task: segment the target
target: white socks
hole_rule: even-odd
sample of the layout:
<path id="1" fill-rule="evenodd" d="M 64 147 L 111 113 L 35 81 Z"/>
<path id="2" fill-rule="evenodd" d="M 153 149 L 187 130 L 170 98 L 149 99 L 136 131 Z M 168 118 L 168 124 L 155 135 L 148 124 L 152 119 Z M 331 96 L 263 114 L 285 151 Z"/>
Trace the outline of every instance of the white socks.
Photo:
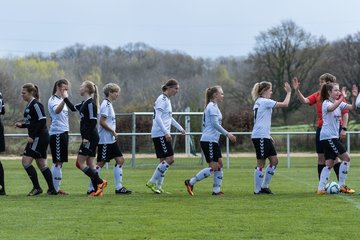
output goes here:
<path id="1" fill-rule="evenodd" d="M 223 171 L 221 167 L 218 171 L 214 171 L 214 177 L 213 175 L 214 179 L 213 190 L 214 193 L 218 193 L 220 192 L 220 188 L 222 183 L 223 175 Z"/>
<path id="2" fill-rule="evenodd" d="M 53 179 L 53 183 L 54 187 L 57 192 L 61 189 L 60 188 L 62 177 L 62 163 L 56 163 L 58 164 L 53 164 L 51 168 L 51 171 Z"/>
<path id="3" fill-rule="evenodd" d="M 325 166 L 322 170 L 320 177 L 320 179 L 318 187 L 318 191 L 320 191 L 325 190 L 325 186 L 330 176 L 331 171 L 330 170 L 332 169 L 327 166 Z M 341 167 L 340 168 L 341 170 Z"/>
<path id="4" fill-rule="evenodd" d="M 115 164 L 113 172 L 114 173 L 114 177 L 116 189 L 117 190 L 121 189 L 123 187 L 122 182 L 122 166 L 118 164 Z"/>
<path id="5" fill-rule="evenodd" d="M 165 161 L 161 161 L 155 170 L 152 177 L 151 176 L 150 182 L 153 183 L 158 183 L 159 178 L 161 178 L 161 176 L 165 174 L 165 173 L 168 169 L 170 165 Z"/>
<path id="6" fill-rule="evenodd" d="M 197 182 L 202 180 L 210 176 L 211 174 L 211 169 L 212 168 L 208 167 L 203 169 L 195 175 L 196 176 L 190 179 L 190 184 L 193 185 Z"/>
<path id="7" fill-rule="evenodd" d="M 258 193 L 261 189 L 261 185 L 263 180 L 264 175 L 263 174 L 262 168 L 256 167 L 254 171 L 254 193 Z"/>
<path id="8" fill-rule="evenodd" d="M 345 185 L 345 182 L 347 175 L 350 165 L 350 162 L 348 162 L 342 161 L 339 169 L 339 185 L 341 186 Z"/>
<path id="9" fill-rule="evenodd" d="M 269 188 L 269 185 L 273 175 L 274 175 L 275 171 L 275 169 L 276 167 L 269 164 L 267 168 L 266 169 L 263 181 L 261 187 L 262 188 Z"/>

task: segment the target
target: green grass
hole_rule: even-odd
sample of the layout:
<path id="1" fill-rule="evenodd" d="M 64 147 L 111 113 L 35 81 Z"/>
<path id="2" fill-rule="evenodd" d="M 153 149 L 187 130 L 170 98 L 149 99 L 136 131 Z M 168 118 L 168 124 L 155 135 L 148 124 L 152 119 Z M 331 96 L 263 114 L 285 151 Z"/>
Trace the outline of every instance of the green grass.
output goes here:
<path id="1" fill-rule="evenodd" d="M 35 197 L 26 197 L 32 186 L 19 161 L 2 161 L 5 169 L 8 196 L 0 197 L 0 239 L 156 239 L 323 239 L 358 239 L 360 220 L 360 195 L 338 195 L 318 196 L 314 194 L 317 186 L 316 159 L 312 158 L 292 158 L 292 168 L 288 169 L 283 157 L 271 184 L 271 188 L 277 195 L 269 196 L 253 196 L 253 167 L 255 163 L 254 158 L 233 158 L 232 161 L 238 163 L 235 168 L 225 169 L 222 191 L 226 194 L 221 197 L 211 196 L 212 188 L 212 179 L 206 179 L 195 185 L 193 198 L 188 195 L 182 182 L 197 173 L 202 167 L 172 167 L 167 173 L 164 188 L 172 194 L 155 195 L 144 185 L 153 172 L 153 167 L 132 169 L 124 168 L 124 185 L 133 190 L 133 194 L 125 196 L 115 196 L 112 170 L 103 170 L 101 175 L 110 182 L 103 197 L 90 198 L 85 195 L 89 179 L 74 167 L 73 161 L 64 165 L 62 188 L 71 194 L 67 196 L 49 196 L 45 194 Z M 347 184 L 359 191 L 360 173 L 360 157 L 353 157 Z M 42 175 L 38 172 L 42 187 L 46 190 Z"/>

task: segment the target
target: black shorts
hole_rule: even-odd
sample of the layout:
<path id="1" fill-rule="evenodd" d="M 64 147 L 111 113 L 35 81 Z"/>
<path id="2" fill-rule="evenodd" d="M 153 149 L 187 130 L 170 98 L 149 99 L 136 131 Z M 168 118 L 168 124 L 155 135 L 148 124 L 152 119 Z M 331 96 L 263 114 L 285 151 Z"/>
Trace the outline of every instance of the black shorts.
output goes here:
<path id="1" fill-rule="evenodd" d="M 78 153 L 80 155 L 94 157 L 96 156 L 96 151 L 98 144 L 99 139 L 98 135 L 94 135 L 90 140 L 89 138 L 89 142 L 85 143 L 81 143 Z"/>
<path id="2" fill-rule="evenodd" d="M 252 141 L 256 151 L 256 158 L 259 159 L 265 160 L 267 158 L 271 156 L 276 156 L 277 154 L 277 153 L 273 144 L 271 140 L 267 138 L 253 138 Z"/>
<path id="3" fill-rule="evenodd" d="M 64 132 L 64 133 L 52 135 L 50 135 L 50 148 L 52 156 L 53 163 L 62 162 L 68 162 L 68 132 Z"/>
<path id="4" fill-rule="evenodd" d="M 123 155 L 117 143 L 118 142 L 115 142 L 111 144 L 100 144 L 98 145 L 98 149 L 97 162 L 105 161 L 106 162 L 110 162 L 110 160 L 115 158 L 116 157 L 122 157 Z"/>
<path id="5" fill-rule="evenodd" d="M 5 140 L 4 133 L 4 129 L 1 119 L 0 120 L 0 152 L 4 152 L 5 150 Z"/>
<path id="6" fill-rule="evenodd" d="M 166 141 L 165 136 L 161 137 L 152 138 L 153 140 L 157 158 L 164 158 L 175 155 L 174 154 L 174 153 L 171 143 Z"/>
<path id="7" fill-rule="evenodd" d="M 24 156 L 28 156 L 33 158 L 36 159 L 41 159 L 39 158 L 46 159 L 47 157 L 47 150 L 49 143 L 49 135 L 45 134 L 39 137 L 35 137 L 35 138 L 32 143 L 29 143 L 27 144 L 23 153 Z"/>
<path id="8" fill-rule="evenodd" d="M 222 158 L 221 150 L 219 144 L 215 142 L 209 142 L 201 141 L 200 144 L 207 163 L 214 162 L 218 162 L 218 160 Z"/>
<path id="9" fill-rule="evenodd" d="M 330 160 L 328 159 L 335 160 L 337 156 L 342 154 L 346 152 L 345 148 L 344 147 L 341 143 L 338 138 L 334 138 L 332 139 L 322 140 L 321 143 L 323 147 L 324 150 L 325 160 Z"/>

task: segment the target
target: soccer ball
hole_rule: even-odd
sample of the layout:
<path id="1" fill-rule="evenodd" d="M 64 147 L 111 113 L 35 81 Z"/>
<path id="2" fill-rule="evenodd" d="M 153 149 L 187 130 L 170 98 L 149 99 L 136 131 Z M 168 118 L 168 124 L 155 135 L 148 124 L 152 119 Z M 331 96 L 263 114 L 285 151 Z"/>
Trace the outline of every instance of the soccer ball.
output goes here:
<path id="1" fill-rule="evenodd" d="M 338 194 L 340 190 L 340 187 L 338 183 L 334 182 L 329 182 L 331 183 L 327 183 L 325 187 L 325 190 L 328 192 L 326 193 L 333 194 Z"/>

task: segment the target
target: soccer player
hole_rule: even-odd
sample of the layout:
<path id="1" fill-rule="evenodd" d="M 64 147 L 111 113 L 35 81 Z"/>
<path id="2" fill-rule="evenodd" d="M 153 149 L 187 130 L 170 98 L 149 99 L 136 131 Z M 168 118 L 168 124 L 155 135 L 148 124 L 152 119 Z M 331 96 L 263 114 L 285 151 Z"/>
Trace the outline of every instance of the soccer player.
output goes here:
<path id="1" fill-rule="evenodd" d="M 257 163 L 254 173 L 254 194 L 273 194 L 269 187 L 270 182 L 275 172 L 276 167 L 278 163 L 277 153 L 274 146 L 274 141 L 270 134 L 272 112 L 274 108 L 283 108 L 288 107 L 291 95 L 291 87 L 286 81 L 284 87 L 286 92 L 286 96 L 283 102 L 278 102 L 271 99 L 272 93 L 272 84 L 269 82 L 264 81 L 255 84 L 251 93 L 252 97 L 255 102 L 253 109 L 254 113 L 254 125 L 251 137 L 256 151 Z M 269 161 L 269 164 L 266 169 L 264 174 L 265 161 L 268 157 Z"/>
<path id="2" fill-rule="evenodd" d="M 108 161 L 109 163 L 111 159 L 115 159 L 115 165 L 113 170 L 116 189 L 115 190 L 115 194 L 130 194 L 133 192 L 122 185 L 122 181 L 124 160 L 123 155 L 116 141 L 117 137 L 116 128 L 116 118 L 115 113 L 112 102 L 116 100 L 120 94 L 120 88 L 117 84 L 113 83 L 109 83 L 104 86 L 103 90 L 105 97 L 100 107 L 100 111 L 98 115 L 98 123 L 99 121 L 98 130 L 100 139 L 98 147 L 97 164 L 96 169 L 99 174 L 101 169 Z M 89 189 L 90 194 L 94 189 L 91 183 L 91 189 Z"/>
<path id="3" fill-rule="evenodd" d="M 0 162 L 0 196 L 5 195 L 6 195 L 5 189 L 4 174 L 4 170 L 1 161 Z M 4 127 L 0 117 L 0 153 L 4 152 L 5 150 L 5 144 L 4 131 Z M 5 113 L 5 107 L 2 95 L 0 91 L 0 115 L 6 114 Z"/>
<path id="4" fill-rule="evenodd" d="M 300 86 L 299 80 L 295 77 L 292 82 L 293 87 L 297 96 L 301 103 L 311 106 L 315 104 L 317 115 L 317 119 L 318 126 L 317 126 L 315 142 L 316 150 L 318 157 L 318 168 L 317 166 L 319 180 L 322 170 L 326 166 L 325 161 L 324 150 L 320 142 L 320 133 L 322 126 L 323 122 L 322 115 L 322 102 L 320 99 L 320 90 L 323 84 L 331 82 L 331 83 L 336 82 L 336 77 L 329 73 L 325 73 L 320 76 L 319 81 L 319 90 L 316 92 L 305 98 L 302 94 L 299 89 L 299 84 Z M 340 139 L 344 140 L 346 135 L 348 119 L 348 112 L 350 111 L 345 109 L 341 111 L 342 115 L 340 119 Z M 333 168 L 335 172 L 337 178 L 339 181 L 339 170 L 341 163 L 338 158 L 334 163 L 334 167 Z M 354 191 L 350 188 L 345 188 L 350 191 Z M 343 101 L 346 102 L 344 97 Z"/>
<path id="5" fill-rule="evenodd" d="M 222 120 L 222 115 L 218 107 L 218 103 L 223 101 L 224 95 L 223 91 L 221 86 L 212 86 L 214 87 L 207 88 L 205 94 L 205 101 L 206 105 L 203 116 L 203 126 L 202 135 L 200 141 L 202 150 L 209 166 L 203 169 L 196 174 L 193 178 L 185 180 L 185 185 L 190 196 L 194 196 L 193 190 L 193 186 L 198 182 L 208 177 L 213 174 L 213 191 L 212 195 L 218 196 L 219 195 L 223 195 L 224 193 L 220 191 L 221 186 L 223 177 L 223 166 L 221 150 L 219 144 L 219 138 L 221 134 L 229 138 L 232 142 L 236 142 L 236 137 L 232 134 L 227 131 L 221 126 Z"/>
<path id="6" fill-rule="evenodd" d="M 28 103 L 24 112 L 24 122 L 15 122 L 15 127 L 23 128 L 27 128 L 28 132 L 27 144 L 23 153 L 22 164 L 26 171 L 33 185 L 33 189 L 29 192 L 28 196 L 35 196 L 41 194 L 43 191 L 40 186 L 36 171 L 32 164 L 34 158 L 48 185 L 48 189 L 47 193 L 50 195 L 57 195 L 57 192 L 54 187 L 52 175 L 50 170 L 47 165 L 47 149 L 49 142 L 49 135 L 46 123 L 46 117 L 43 105 L 39 101 L 39 90 L 37 86 L 32 83 L 27 83 L 22 86 L 21 97 Z"/>
<path id="7" fill-rule="evenodd" d="M 356 86 L 353 86 L 352 91 L 352 105 L 346 104 L 343 100 L 346 96 L 346 88 L 343 88 L 341 94 L 338 83 L 325 83 L 320 90 L 320 95 L 322 102 L 322 114 L 323 124 L 320 133 L 320 142 L 323 148 L 326 161 L 325 162 L 326 166 L 322 169 L 318 186 L 317 194 L 320 195 L 326 194 L 325 187 L 326 183 L 330 176 L 330 171 L 333 166 L 336 159 L 338 156 L 342 161 L 339 170 L 339 178 L 340 192 L 345 193 L 352 193 L 356 192 L 345 185 L 345 181 L 350 167 L 350 156 L 339 140 L 339 131 L 341 114 L 341 110 L 348 109 L 346 110 L 351 110 L 355 109 L 355 98 L 358 94 L 358 90 Z"/>
<path id="8" fill-rule="evenodd" d="M 50 147 L 52 155 L 53 164 L 51 170 L 53 178 L 54 186 L 59 195 L 67 195 L 67 193 L 60 189 L 61 182 L 62 178 L 62 165 L 64 162 L 68 162 L 68 133 L 69 129 L 68 108 L 65 102 L 68 101 L 68 93 L 69 83 L 67 79 L 61 79 L 56 81 L 54 85 L 52 95 L 48 101 L 48 110 L 50 115 L 51 121 L 49 133 L 50 135 Z M 74 107 L 71 111 L 77 111 Z"/>
<path id="9" fill-rule="evenodd" d="M 161 160 L 158 166 L 157 166 L 150 180 L 146 184 L 153 192 L 159 194 L 165 192 L 162 188 L 164 177 L 166 172 L 170 166 L 174 161 L 174 152 L 171 144 L 172 138 L 170 134 L 170 129 L 172 125 L 178 129 L 184 136 L 185 131 L 180 125 L 172 116 L 172 108 L 170 98 L 174 96 L 178 93 L 179 87 L 179 83 L 174 79 L 169 79 L 166 83 L 162 88 L 163 93 L 159 96 L 155 102 L 154 106 L 154 110 L 153 121 L 151 132 L 151 136 L 153 140 L 157 157 Z"/>
<path id="10" fill-rule="evenodd" d="M 90 194 L 90 196 L 102 196 L 104 188 L 107 186 L 107 181 L 100 178 L 95 170 L 95 166 L 94 161 L 96 154 L 96 149 L 99 141 L 99 137 L 96 125 L 97 125 L 97 113 L 98 99 L 99 99 L 97 87 L 93 82 L 86 80 L 80 86 L 80 94 L 85 100 L 74 106 L 79 111 L 80 115 L 80 131 L 82 139 L 82 142 L 79 149 L 77 158 L 76 162 L 76 166 L 81 170 L 91 179 L 93 186 L 97 186 L 96 187 L 95 191 Z M 70 105 L 67 101 L 66 105 Z"/>

